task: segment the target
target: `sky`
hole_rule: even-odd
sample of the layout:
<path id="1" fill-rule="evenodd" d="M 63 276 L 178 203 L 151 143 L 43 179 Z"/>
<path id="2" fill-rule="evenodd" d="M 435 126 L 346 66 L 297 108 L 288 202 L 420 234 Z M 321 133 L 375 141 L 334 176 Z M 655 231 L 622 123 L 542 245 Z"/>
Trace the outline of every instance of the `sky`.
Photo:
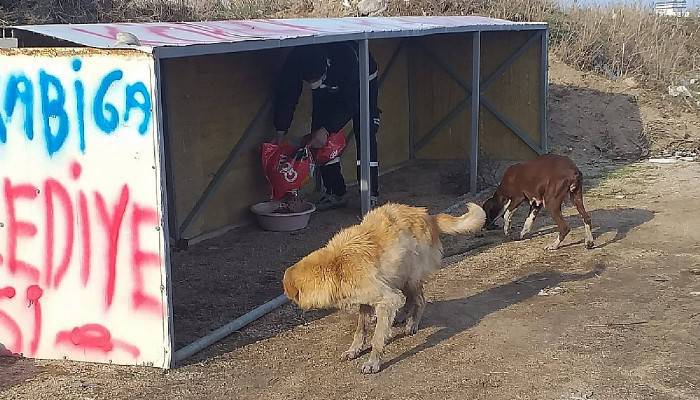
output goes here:
<path id="1" fill-rule="evenodd" d="M 627 3 L 641 3 L 647 5 L 652 5 L 656 2 L 653 0 L 577 0 L 579 5 L 594 4 L 601 4 L 618 3 L 622 2 Z M 687 4 L 689 8 L 696 8 L 700 7 L 700 0 L 686 0 Z M 573 0 L 557 0 L 564 4 L 569 4 L 573 3 Z"/>

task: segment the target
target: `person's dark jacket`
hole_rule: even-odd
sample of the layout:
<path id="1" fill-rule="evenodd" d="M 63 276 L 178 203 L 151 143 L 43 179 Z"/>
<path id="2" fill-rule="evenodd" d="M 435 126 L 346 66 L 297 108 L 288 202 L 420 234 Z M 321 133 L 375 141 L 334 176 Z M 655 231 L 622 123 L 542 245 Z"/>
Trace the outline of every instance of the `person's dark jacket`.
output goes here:
<path id="1" fill-rule="evenodd" d="M 288 132 L 302 89 L 304 79 L 310 80 L 316 79 L 322 75 L 323 64 L 327 64 L 326 77 L 320 87 L 313 90 L 312 131 L 323 127 L 329 132 L 336 132 L 345 126 L 359 111 L 359 50 L 355 41 L 330 44 L 300 47 L 295 48 L 286 59 L 277 83 L 274 113 L 274 124 L 277 131 Z M 377 79 L 377 65 L 370 53 L 369 68 L 370 79 Z"/>

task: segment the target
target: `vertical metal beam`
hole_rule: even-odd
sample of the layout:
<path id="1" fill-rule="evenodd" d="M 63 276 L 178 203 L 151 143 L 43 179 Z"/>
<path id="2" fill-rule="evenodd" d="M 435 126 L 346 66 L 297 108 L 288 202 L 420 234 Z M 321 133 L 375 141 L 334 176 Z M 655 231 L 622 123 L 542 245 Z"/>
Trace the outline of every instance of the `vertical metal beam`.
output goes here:
<path id="1" fill-rule="evenodd" d="M 359 79 L 360 118 L 360 140 L 361 148 L 356 150 L 360 151 L 360 191 L 362 214 L 365 215 L 370 209 L 370 129 L 369 120 L 370 116 L 369 101 L 369 56 L 368 39 L 359 41 Z"/>
<path id="2" fill-rule="evenodd" d="M 164 275 L 162 285 L 163 299 L 167 320 L 164 333 L 169 340 L 168 347 L 163 350 L 167 352 L 167 356 L 170 360 L 169 366 L 173 368 L 175 361 L 174 352 L 175 336 L 173 319 L 172 282 L 172 274 L 169 235 L 169 205 L 175 207 L 169 203 L 168 187 L 173 185 L 171 177 L 167 172 L 170 168 L 171 159 L 169 149 L 165 147 L 167 133 L 164 129 L 163 83 L 161 59 L 154 58 L 154 67 L 156 111 L 156 142 L 158 146 L 158 175 L 160 179 L 161 225 L 163 242 L 162 246 L 163 252 L 162 257 L 164 265 Z M 172 227 L 176 230 L 177 226 Z"/>
<path id="3" fill-rule="evenodd" d="M 389 60 L 384 69 L 380 71 L 378 82 L 378 89 L 380 89 L 388 76 L 404 47 L 404 39 L 401 39 L 395 50 Z M 350 138 L 356 134 L 356 130 L 358 127 L 353 126 L 352 130 L 346 135 L 346 143 L 349 143 Z"/>
<path id="4" fill-rule="evenodd" d="M 479 148 L 478 132 L 479 128 L 480 90 L 480 49 L 481 33 L 478 31 L 472 34 L 472 67 L 471 86 L 472 90 L 471 97 L 471 115 L 470 156 L 470 169 L 469 174 L 470 180 L 469 184 L 470 192 L 475 194 L 477 190 L 478 156 Z"/>
<path id="5" fill-rule="evenodd" d="M 159 105 L 160 119 L 159 123 L 163 133 L 162 137 L 164 150 L 167 156 L 167 161 L 164 166 L 168 184 L 166 188 L 167 194 L 167 200 L 169 205 L 168 214 L 168 220 L 169 226 L 174 227 L 170 231 L 171 236 L 177 244 L 181 238 L 181 236 L 178 228 L 179 224 L 176 209 L 176 195 L 174 173 L 170 160 L 172 160 L 172 149 L 170 141 L 168 125 L 167 104 L 166 99 L 167 95 L 165 86 L 160 83 L 159 92 L 160 107 Z M 159 76 L 158 79 L 163 79 L 165 68 L 161 59 L 156 62 L 159 66 L 156 70 Z"/>
<path id="6" fill-rule="evenodd" d="M 415 47 L 410 44 L 406 46 L 407 80 L 408 103 L 409 113 L 409 156 L 409 160 L 415 159 L 415 153 L 416 149 L 415 140 L 416 120 L 414 95 L 415 83 L 415 69 L 412 54 Z"/>
<path id="7" fill-rule="evenodd" d="M 547 119 L 547 107 L 548 85 L 548 31 L 546 28 L 541 35 L 541 56 L 540 69 L 541 67 L 540 98 L 540 148 L 543 153 L 548 153 L 548 142 Z"/>

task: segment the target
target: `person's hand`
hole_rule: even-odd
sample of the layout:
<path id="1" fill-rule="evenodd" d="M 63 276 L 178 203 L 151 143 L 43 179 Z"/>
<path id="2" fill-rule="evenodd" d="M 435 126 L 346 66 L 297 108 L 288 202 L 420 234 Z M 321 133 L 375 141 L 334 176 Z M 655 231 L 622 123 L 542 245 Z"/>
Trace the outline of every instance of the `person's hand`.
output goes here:
<path id="1" fill-rule="evenodd" d="M 315 148 L 321 148 L 325 146 L 327 142 L 329 134 L 325 128 L 320 128 L 312 133 L 310 142 L 309 143 L 310 147 Z"/>

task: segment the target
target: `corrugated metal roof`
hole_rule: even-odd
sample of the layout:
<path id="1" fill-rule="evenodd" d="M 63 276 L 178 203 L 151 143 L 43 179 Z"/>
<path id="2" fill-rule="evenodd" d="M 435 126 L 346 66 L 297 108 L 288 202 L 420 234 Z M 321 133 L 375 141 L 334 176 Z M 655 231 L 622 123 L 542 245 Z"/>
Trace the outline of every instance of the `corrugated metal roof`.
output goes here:
<path id="1" fill-rule="evenodd" d="M 104 48 L 124 47 L 116 44 L 117 33 L 129 32 L 139 39 L 142 50 L 153 50 L 163 56 L 172 57 L 189 55 L 238 51 L 343 40 L 372 39 L 394 37 L 418 36 L 436 33 L 449 33 L 482 31 L 546 29 L 546 23 L 518 23 L 505 20 L 475 16 L 429 16 L 425 17 L 389 17 L 290 19 L 269 19 L 167 23 L 138 23 L 43 25 L 29 25 L 12 27 L 19 31 L 27 31 L 89 47 Z"/>

